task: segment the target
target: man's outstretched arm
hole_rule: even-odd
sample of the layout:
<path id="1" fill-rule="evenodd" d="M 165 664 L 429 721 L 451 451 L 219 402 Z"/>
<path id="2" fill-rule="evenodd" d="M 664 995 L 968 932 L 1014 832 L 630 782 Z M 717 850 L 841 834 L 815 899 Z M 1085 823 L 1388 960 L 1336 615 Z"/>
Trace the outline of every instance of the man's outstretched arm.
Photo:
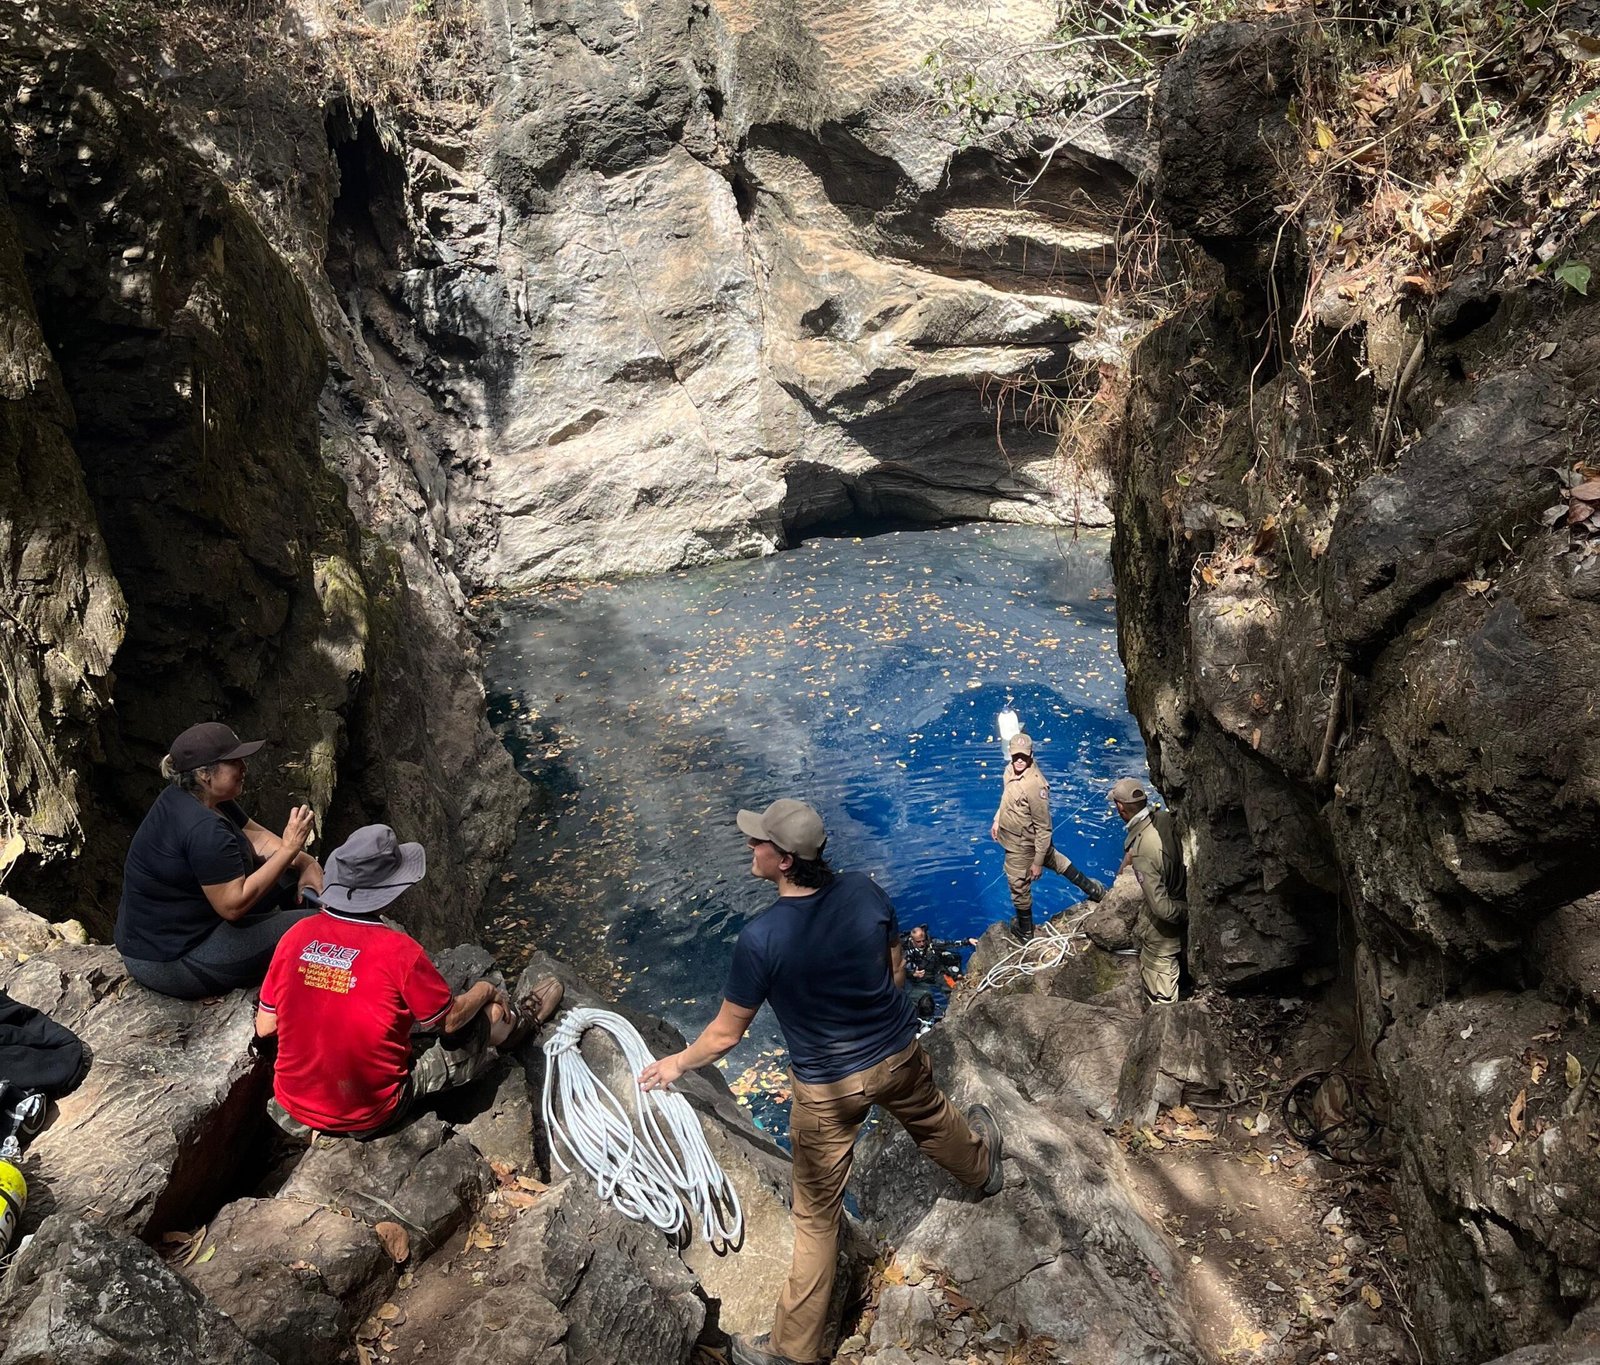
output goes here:
<path id="1" fill-rule="evenodd" d="M 758 1010 L 736 1005 L 724 998 L 718 1014 L 693 1043 L 680 1052 L 654 1062 L 640 1071 L 639 1084 L 646 1091 L 665 1088 L 677 1080 L 687 1071 L 694 1070 L 720 1059 L 743 1038 Z"/>

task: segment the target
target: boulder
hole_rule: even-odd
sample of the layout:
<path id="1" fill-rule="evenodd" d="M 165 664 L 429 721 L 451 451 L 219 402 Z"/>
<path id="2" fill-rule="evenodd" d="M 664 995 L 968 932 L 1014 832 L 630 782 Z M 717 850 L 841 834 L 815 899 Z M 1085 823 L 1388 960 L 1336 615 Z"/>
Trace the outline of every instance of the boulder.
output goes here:
<path id="1" fill-rule="evenodd" d="M 1127 1055 L 1141 1029 L 1139 1017 L 1068 999 L 1034 996 L 1009 997 L 986 991 L 961 1013 L 961 1033 L 1003 1073 L 1037 1099 L 1050 1101 L 1055 1109 L 1075 1108 L 1080 1115 L 1107 1121 L 1116 1109 L 1119 1078 Z"/>
<path id="2" fill-rule="evenodd" d="M 571 1365 L 605 1365 L 624 1360 L 644 1365 L 684 1365 L 706 1319 L 706 1305 L 696 1293 L 696 1282 L 657 1228 L 632 1222 L 598 1198 L 581 1175 L 557 1184 L 513 1225 L 492 1275 L 493 1287 L 521 1285 L 549 1301 L 569 1322 L 565 1348 Z"/>
<path id="3" fill-rule="evenodd" d="M 992 1320 L 1018 1324 L 1031 1335 L 1050 1335 L 1069 1356 L 1117 1365 L 1191 1362 L 1197 1357 L 1176 1295 L 1177 1267 L 1170 1246 L 1134 1191 L 1120 1150 L 1097 1125 L 1034 1099 L 1003 1074 L 967 1036 L 965 1020 L 957 1016 L 925 1039 L 937 1078 L 959 1108 L 981 1101 L 991 1108 L 1005 1132 L 1005 1186 L 999 1194 L 983 1200 L 921 1156 L 898 1124 L 884 1120 L 860 1140 L 851 1187 L 869 1229 L 895 1247 L 897 1260 L 938 1268 Z M 1152 1294 L 1151 1284 L 1166 1285 L 1166 1295 Z"/>
<path id="4" fill-rule="evenodd" d="M 152 993 L 131 980 L 113 948 L 60 945 L 0 971 L 0 986 L 20 1001 L 42 1010 L 79 1034 L 93 1061 L 81 1085 L 58 1101 L 55 1117 L 28 1149 L 35 1215 L 55 1210 L 80 1213 L 144 1236 L 206 1220 L 219 1196 L 259 1155 L 267 1079 L 246 1050 L 253 1031 L 253 1008 L 244 991 L 201 1002 L 180 1001 Z"/>
<path id="5" fill-rule="evenodd" d="M 1154 1121 L 1160 1108 L 1181 1105 L 1187 1096 L 1229 1094 L 1235 1078 L 1225 1042 L 1218 1036 L 1216 1019 L 1199 999 L 1154 1006 L 1146 1013 L 1118 1081 L 1116 1118 L 1142 1127 Z"/>
<path id="6" fill-rule="evenodd" d="M 231 1320 L 205 1301 L 200 1292 L 162 1263 L 146 1245 L 116 1228 L 60 1213 L 48 1219 L 14 1259 L 0 1295 L 0 1336 L 5 1343 L 0 1365 L 218 1365 L 273 1365 L 273 1358 L 251 1343 Z"/>
<path id="7" fill-rule="evenodd" d="M 493 1182 L 490 1171 L 466 1138 L 455 1133 L 435 1115 L 422 1113 L 392 1134 L 368 1141 L 321 1136 L 301 1159 L 279 1193 L 279 1199 L 343 1209 L 369 1224 L 392 1220 L 402 1223 L 410 1233 L 413 1255 L 421 1258 L 442 1244 L 482 1202 Z"/>
<path id="8" fill-rule="evenodd" d="M 1399 1204 L 1413 1272 L 1413 1312 L 1419 1333 L 1443 1359 L 1481 1359 L 1537 1339 L 1553 1339 L 1566 1328 L 1575 1306 L 1595 1303 L 1600 1295 L 1600 1249 L 1591 1229 L 1600 1224 L 1600 1193 L 1593 1139 L 1595 1097 L 1586 1069 L 1600 1053 L 1600 1025 L 1583 1025 L 1534 995 L 1495 993 L 1442 1002 L 1391 1023 L 1375 1054 L 1384 1073 L 1405 1076 L 1404 1085 L 1390 1085 L 1391 1119 L 1401 1150 Z M 1568 1066 L 1574 1066 L 1579 1089 L 1568 1089 Z"/>
<path id="9" fill-rule="evenodd" d="M 939 1332 L 933 1304 L 927 1291 L 917 1285 L 886 1285 L 881 1291 L 869 1340 L 871 1347 L 880 1351 L 889 1346 L 916 1348 L 930 1345 L 938 1338 Z"/>
<path id="10" fill-rule="evenodd" d="M 331 1365 L 347 1352 L 353 1329 L 380 1300 L 396 1275 L 395 1262 L 369 1223 L 329 1207 L 287 1198 L 250 1199 L 228 1204 L 204 1230 L 204 1263 L 197 1256 L 181 1271 L 210 1304 L 226 1313 L 247 1337 L 275 1360 Z"/>
<path id="11" fill-rule="evenodd" d="M 753 1126 L 715 1066 L 683 1077 L 676 1086 L 700 1117 L 709 1148 L 740 1196 L 746 1228 L 742 1244 L 731 1252 L 711 1248 L 696 1227 L 682 1253 L 684 1263 L 694 1271 L 723 1331 L 756 1333 L 770 1328 L 772 1311 L 787 1274 L 794 1241 L 789 1211 L 790 1164 L 786 1153 L 768 1136 Z M 593 1033 L 581 1043 L 583 1055 L 598 1077 L 628 1104 L 634 1083 L 615 1046 Z M 542 954 L 534 954 L 518 985 L 520 992 L 542 975 L 558 975 L 566 990 L 565 1005 L 612 1008 L 566 966 Z M 843 1241 L 832 1312 L 837 1324 L 858 1267 L 872 1257 L 871 1248 L 860 1241 L 852 1226 Z M 655 1056 L 668 1055 L 684 1047 L 684 1039 L 671 1026 L 656 1018 L 619 1010 L 637 1028 Z M 528 1053 L 530 1084 L 536 1096 L 542 1095 L 545 1058 L 536 1048 Z M 541 1131 L 540 1151 L 547 1154 L 547 1140 Z"/>

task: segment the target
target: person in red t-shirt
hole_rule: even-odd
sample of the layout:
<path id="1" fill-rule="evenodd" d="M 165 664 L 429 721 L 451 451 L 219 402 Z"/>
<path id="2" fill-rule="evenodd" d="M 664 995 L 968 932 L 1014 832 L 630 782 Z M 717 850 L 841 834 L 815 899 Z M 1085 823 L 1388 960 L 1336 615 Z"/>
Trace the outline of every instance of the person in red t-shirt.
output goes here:
<path id="1" fill-rule="evenodd" d="M 456 995 L 418 942 L 383 923 L 377 914 L 425 874 L 425 851 L 419 843 L 400 843 L 391 827 L 371 824 L 358 830 L 327 858 L 321 913 L 300 921 L 279 942 L 260 992 L 256 1036 L 276 1039 L 274 1094 L 268 1110 L 283 1129 L 300 1137 L 314 1131 L 372 1138 L 399 1125 L 419 1098 L 475 1080 L 502 1053 L 518 1045 L 559 1008 L 563 988 L 553 977 L 543 979 L 515 1006 L 502 990 L 485 980 Z M 413 1027 L 433 1036 L 413 1041 Z"/>

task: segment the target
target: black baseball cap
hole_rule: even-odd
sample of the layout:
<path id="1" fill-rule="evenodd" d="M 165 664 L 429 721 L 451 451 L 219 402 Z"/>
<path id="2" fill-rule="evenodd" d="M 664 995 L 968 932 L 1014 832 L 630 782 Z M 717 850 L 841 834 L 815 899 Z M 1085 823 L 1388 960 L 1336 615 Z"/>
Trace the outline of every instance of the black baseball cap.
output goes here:
<path id="1" fill-rule="evenodd" d="M 266 741 L 260 740 L 242 742 L 230 727 L 219 722 L 207 722 L 192 726 L 174 740 L 168 754 L 172 769 L 177 772 L 185 772 L 222 761 L 245 758 L 256 753 Z"/>

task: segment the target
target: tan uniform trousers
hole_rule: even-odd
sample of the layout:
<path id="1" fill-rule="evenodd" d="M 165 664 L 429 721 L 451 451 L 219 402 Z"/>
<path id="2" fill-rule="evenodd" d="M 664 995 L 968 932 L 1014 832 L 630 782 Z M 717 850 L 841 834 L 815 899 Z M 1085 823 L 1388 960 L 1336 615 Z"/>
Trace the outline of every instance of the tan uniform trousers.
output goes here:
<path id="1" fill-rule="evenodd" d="M 1178 999 L 1180 972 L 1180 958 L 1183 948 L 1180 927 L 1157 920 L 1146 907 L 1141 907 L 1133 928 L 1133 936 L 1139 947 L 1139 966 L 1141 978 L 1149 999 L 1156 1003 L 1171 1003 Z"/>
<path id="2" fill-rule="evenodd" d="M 1004 873 L 1008 882 L 1014 908 L 1019 924 L 1032 924 L 1031 913 L 1034 884 L 1030 874 L 1033 865 L 1032 850 L 1015 852 L 1008 849 L 1005 854 Z M 1043 868 L 1065 877 L 1072 864 L 1052 846 L 1042 861 Z"/>
<path id="3" fill-rule="evenodd" d="M 851 1169 L 855 1139 L 872 1105 L 881 1105 L 907 1130 L 922 1152 L 966 1185 L 981 1186 L 988 1177 L 989 1149 L 934 1082 L 930 1061 L 919 1043 L 915 1043 L 870 1068 L 826 1085 L 794 1081 L 791 1110 L 793 1254 L 789 1275 L 777 1305 L 770 1350 L 800 1362 L 816 1361 L 822 1354 L 835 1269 L 845 1187 Z"/>

